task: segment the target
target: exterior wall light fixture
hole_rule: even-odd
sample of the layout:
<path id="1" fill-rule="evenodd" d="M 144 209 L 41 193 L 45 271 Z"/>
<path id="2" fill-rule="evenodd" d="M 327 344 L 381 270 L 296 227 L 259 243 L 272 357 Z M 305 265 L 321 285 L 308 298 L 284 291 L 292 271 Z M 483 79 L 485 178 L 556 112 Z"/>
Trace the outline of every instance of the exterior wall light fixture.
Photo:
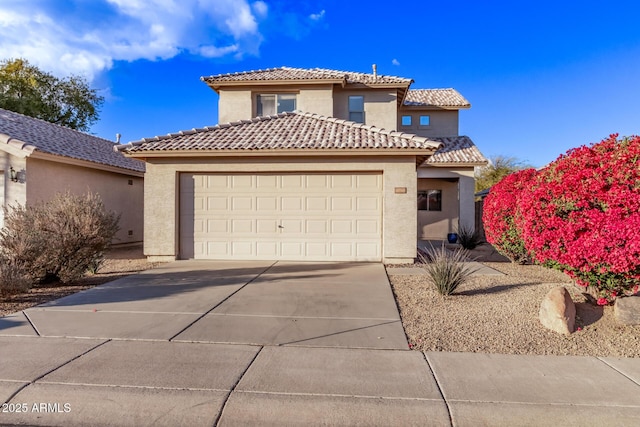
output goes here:
<path id="1" fill-rule="evenodd" d="M 17 173 L 13 167 L 10 167 L 10 177 L 11 181 L 15 182 L 19 182 L 18 181 Z"/>

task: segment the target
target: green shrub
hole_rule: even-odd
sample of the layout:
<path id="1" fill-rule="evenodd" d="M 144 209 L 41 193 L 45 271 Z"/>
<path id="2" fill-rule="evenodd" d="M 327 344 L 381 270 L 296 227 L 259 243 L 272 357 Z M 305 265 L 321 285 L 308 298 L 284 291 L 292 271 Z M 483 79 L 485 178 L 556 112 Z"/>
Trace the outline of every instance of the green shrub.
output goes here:
<path id="1" fill-rule="evenodd" d="M 118 228 L 119 215 L 106 211 L 99 196 L 94 194 L 79 196 L 66 193 L 57 195 L 48 202 L 26 207 L 20 206 L 9 208 L 5 215 L 5 226 L 0 233 L 0 250 L 3 257 L 23 269 L 26 276 L 32 283 L 40 283 L 58 280 L 68 282 L 79 279 L 89 270 L 97 266 L 105 251 L 109 246 Z"/>
<path id="2" fill-rule="evenodd" d="M 468 261 L 465 250 L 461 250 L 449 251 L 443 246 L 437 249 L 432 247 L 426 250 L 426 256 L 419 254 L 420 259 L 427 274 L 439 293 L 444 296 L 448 296 L 455 292 L 458 287 L 466 282 L 475 271 L 466 261 Z"/>

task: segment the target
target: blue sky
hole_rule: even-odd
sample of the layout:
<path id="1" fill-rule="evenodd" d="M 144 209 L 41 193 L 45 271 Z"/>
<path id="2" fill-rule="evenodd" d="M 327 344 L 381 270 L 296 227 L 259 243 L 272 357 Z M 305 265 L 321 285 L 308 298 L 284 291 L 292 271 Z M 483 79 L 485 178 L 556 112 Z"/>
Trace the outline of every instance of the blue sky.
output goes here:
<path id="1" fill-rule="evenodd" d="M 106 98 L 99 121 L 90 132 L 113 141 L 118 132 L 124 142 L 217 123 L 217 95 L 199 80 L 200 76 L 283 66 L 318 67 L 369 73 L 376 62 L 379 73 L 413 78 L 413 88 L 455 88 L 472 103 L 472 108 L 460 113 L 460 133 L 470 136 L 486 156 L 499 155 L 513 156 L 540 167 L 570 148 L 600 140 L 612 133 L 624 135 L 640 134 L 640 32 L 636 31 L 640 5 L 633 1 L 546 1 L 529 2 L 429 1 L 238 0 L 0 0 L 0 57 L 21 57 L 59 76 L 77 74 L 85 76 Z"/>

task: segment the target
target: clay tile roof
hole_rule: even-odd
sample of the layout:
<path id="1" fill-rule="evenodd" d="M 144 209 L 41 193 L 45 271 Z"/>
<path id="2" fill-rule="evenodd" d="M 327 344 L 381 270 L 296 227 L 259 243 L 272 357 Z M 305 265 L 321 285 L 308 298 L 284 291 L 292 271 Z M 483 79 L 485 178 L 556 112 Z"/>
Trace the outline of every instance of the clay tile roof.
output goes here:
<path id="1" fill-rule="evenodd" d="M 461 94 L 454 89 L 449 88 L 447 89 L 412 89 L 408 90 L 404 103 L 407 106 L 430 106 L 447 107 L 470 108 L 470 103 Z"/>
<path id="2" fill-rule="evenodd" d="M 453 137 L 435 137 L 430 139 L 443 143 L 442 147 L 423 164 L 432 166 L 455 164 L 465 164 L 482 165 L 487 163 L 487 159 L 482 154 L 478 148 L 468 136 L 455 136 Z"/>
<path id="3" fill-rule="evenodd" d="M 209 84 L 221 84 L 235 82 L 287 81 L 296 81 L 335 80 L 338 82 L 343 81 L 348 84 L 356 84 L 358 83 L 370 85 L 381 84 L 395 84 L 408 85 L 412 83 L 411 79 L 400 77 L 362 73 L 317 68 L 309 69 L 286 67 L 281 67 L 262 70 L 256 70 L 203 77 L 201 79 Z"/>
<path id="4" fill-rule="evenodd" d="M 198 129 L 191 133 L 185 132 L 150 138 L 118 146 L 118 150 L 128 153 L 183 150 L 222 151 L 295 150 L 324 150 L 353 149 L 372 150 L 401 149 L 424 150 L 428 153 L 437 149 L 443 144 L 423 137 L 393 131 L 389 132 L 375 127 L 309 113 L 292 112 Z"/>
<path id="5" fill-rule="evenodd" d="M 145 172 L 145 166 L 143 162 L 125 157 L 120 153 L 115 151 L 113 142 L 72 129 L 3 109 L 0 109 L 0 134 L 7 135 L 8 141 L 17 140 L 23 142 L 21 148 L 27 148 L 31 151 L 38 151 L 44 153 L 92 162 L 99 164 L 141 172 Z"/>

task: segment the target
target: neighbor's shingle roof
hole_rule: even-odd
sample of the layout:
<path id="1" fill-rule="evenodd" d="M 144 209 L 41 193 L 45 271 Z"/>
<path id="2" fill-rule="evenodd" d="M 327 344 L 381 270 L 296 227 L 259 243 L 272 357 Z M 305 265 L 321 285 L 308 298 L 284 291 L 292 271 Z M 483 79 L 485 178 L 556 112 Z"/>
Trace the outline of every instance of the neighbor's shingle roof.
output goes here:
<path id="1" fill-rule="evenodd" d="M 83 160 L 99 164 L 141 172 L 145 170 L 145 164 L 137 160 L 126 158 L 121 153 L 113 151 L 114 143 L 104 139 L 38 119 L 3 109 L 0 109 L 0 134 L 4 134 L 9 137 L 8 142 L 12 140 L 18 140 L 28 145 L 24 148 L 49 154 Z"/>
<path id="2" fill-rule="evenodd" d="M 444 145 L 432 156 L 426 160 L 425 165 L 431 165 L 435 166 L 453 164 L 485 164 L 487 160 L 473 142 L 468 136 L 455 136 L 453 137 L 434 137 L 433 140 L 441 142 Z"/>
<path id="3" fill-rule="evenodd" d="M 440 147 L 441 143 L 419 136 L 381 129 L 375 127 L 334 118 L 330 118 L 311 113 L 291 112 L 286 113 L 197 129 L 142 140 L 119 146 L 118 149 L 128 153 L 179 150 L 216 151 L 303 150 L 328 150 L 351 149 L 374 150 L 397 149 L 424 149 L 427 154 Z"/>
<path id="4" fill-rule="evenodd" d="M 467 108 L 470 107 L 470 103 L 458 92 L 455 89 L 450 88 L 446 89 L 409 89 L 405 98 L 404 105 L 409 106 L 428 106 L 451 107 Z"/>
<path id="5" fill-rule="evenodd" d="M 382 84 L 396 84 L 409 85 L 414 81 L 407 78 L 383 75 L 379 74 L 375 76 L 372 74 L 324 69 L 319 68 L 307 69 L 287 67 L 280 67 L 267 69 L 216 75 L 207 77 L 201 77 L 202 80 L 211 85 L 239 82 L 283 81 L 295 81 L 334 80 L 343 81 L 348 84 L 360 83 L 369 85 Z"/>

